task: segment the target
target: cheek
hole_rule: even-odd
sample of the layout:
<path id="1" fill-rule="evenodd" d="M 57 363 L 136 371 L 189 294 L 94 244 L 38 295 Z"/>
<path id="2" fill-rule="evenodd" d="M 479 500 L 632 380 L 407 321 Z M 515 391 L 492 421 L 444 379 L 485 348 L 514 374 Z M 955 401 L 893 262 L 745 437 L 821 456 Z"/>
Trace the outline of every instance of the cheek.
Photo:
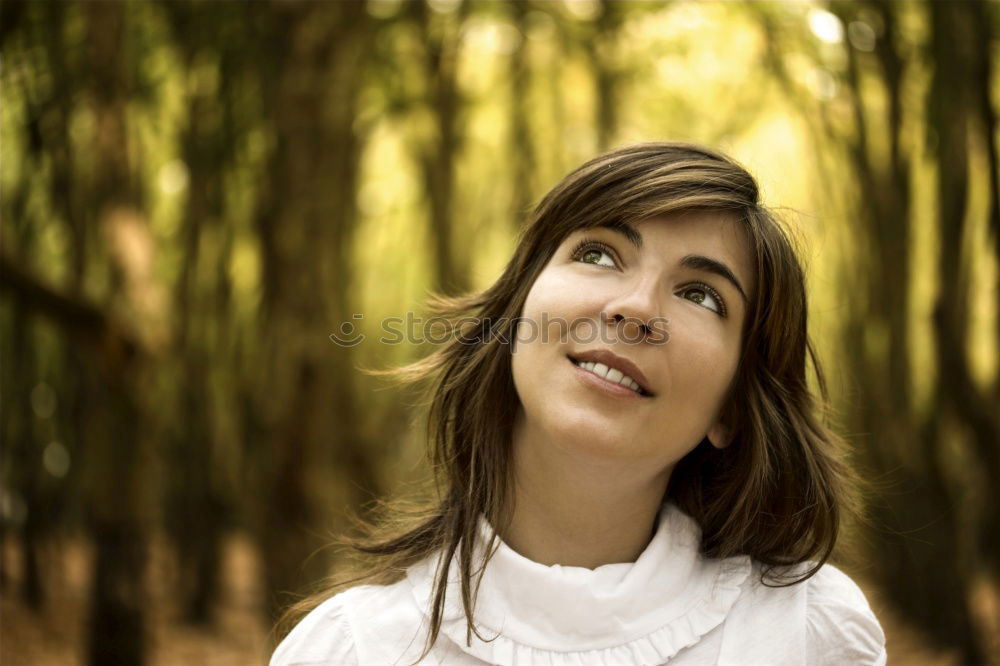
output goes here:
<path id="1" fill-rule="evenodd" d="M 537 406 L 545 403 L 545 396 L 548 389 L 549 373 L 552 367 L 550 348 L 541 342 L 536 330 L 522 322 L 517 326 L 516 335 L 513 341 L 511 357 L 511 370 L 514 388 L 520 403 L 529 413 L 536 415 Z"/>
<path id="2" fill-rule="evenodd" d="M 569 330 L 592 325 L 601 296 L 595 289 L 583 288 L 570 272 L 558 270 L 549 270 L 540 275 L 526 297 L 517 327 L 516 346 L 532 353 L 539 353 L 541 347 L 557 345 L 561 342 L 566 342 Z"/>
<path id="3" fill-rule="evenodd" d="M 731 340 L 717 334 L 713 335 L 694 330 L 673 335 L 666 346 L 674 381 L 675 394 L 678 388 L 681 396 L 687 396 L 700 402 L 708 401 L 712 402 L 721 401 L 733 378 L 739 359 L 739 340 Z"/>
<path id="4" fill-rule="evenodd" d="M 536 365 L 534 361 L 539 353 L 539 337 L 537 333 L 538 323 L 542 312 L 547 309 L 544 289 L 538 289 L 541 276 L 527 296 L 523 307 L 516 325 L 511 330 L 511 353 L 512 372 L 516 389 L 523 399 L 523 389 L 531 386 L 534 382 L 532 372 Z"/>
<path id="5" fill-rule="evenodd" d="M 557 270 L 546 270 L 540 274 L 526 297 L 519 320 L 513 330 L 511 365 L 515 388 L 522 403 L 530 409 L 545 403 L 548 392 L 552 390 L 553 372 L 558 370 L 561 351 L 567 332 L 566 323 L 581 315 L 580 288 L 568 279 L 565 273 Z"/>
<path id="6" fill-rule="evenodd" d="M 558 271 L 548 270 L 541 273 L 527 296 L 523 310 L 524 316 L 538 319 L 543 312 L 550 312 L 559 307 L 560 303 L 569 302 L 574 292 L 571 282 Z"/>

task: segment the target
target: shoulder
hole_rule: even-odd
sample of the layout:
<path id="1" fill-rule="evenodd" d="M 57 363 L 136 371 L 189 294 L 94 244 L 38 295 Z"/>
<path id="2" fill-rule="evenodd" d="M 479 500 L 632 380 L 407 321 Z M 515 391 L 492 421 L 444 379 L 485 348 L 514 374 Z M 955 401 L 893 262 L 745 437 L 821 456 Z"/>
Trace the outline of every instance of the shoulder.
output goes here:
<path id="1" fill-rule="evenodd" d="M 833 565 L 825 564 L 816 574 L 802 584 L 806 586 L 806 607 L 807 649 L 810 655 L 810 663 L 833 663 L 884 664 L 886 660 L 885 637 L 882 629 L 861 589 L 850 577 Z"/>
<path id="2" fill-rule="evenodd" d="M 278 646 L 270 658 L 269 666 L 352 666 L 359 663 L 353 626 L 352 615 L 355 606 L 371 598 L 378 587 L 367 585 L 348 589 L 324 601 L 302 618 Z"/>
<path id="3" fill-rule="evenodd" d="M 777 573 L 778 579 L 765 574 L 765 566 L 755 561 L 750 575 L 743 585 L 742 593 L 725 621 L 721 663 L 806 664 L 820 666 L 847 664 L 862 666 L 883 666 L 886 661 L 884 634 L 862 591 L 853 580 L 833 565 L 825 564 L 812 576 L 798 583 L 781 585 L 783 576 L 800 577 L 815 566 L 815 562 L 806 562 Z"/>
<path id="4" fill-rule="evenodd" d="M 326 600 L 305 616 L 280 644 L 272 655 L 269 666 L 357 666 L 361 664 L 391 663 L 404 658 L 414 661 L 419 652 L 412 652 L 421 646 L 420 637 L 422 614 L 413 597 L 411 586 L 405 579 L 389 585 L 362 585 L 348 589 Z"/>

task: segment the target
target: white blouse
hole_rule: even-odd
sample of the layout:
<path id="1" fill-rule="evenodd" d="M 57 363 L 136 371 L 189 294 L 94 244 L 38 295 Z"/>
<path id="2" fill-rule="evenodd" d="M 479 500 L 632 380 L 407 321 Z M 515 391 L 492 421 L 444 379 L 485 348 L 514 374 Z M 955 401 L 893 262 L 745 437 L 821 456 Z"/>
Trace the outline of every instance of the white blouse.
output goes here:
<path id="1" fill-rule="evenodd" d="M 864 665 L 887 663 L 883 631 L 858 586 L 836 567 L 825 565 L 807 581 L 787 587 L 770 587 L 760 584 L 760 567 L 746 556 L 712 560 L 699 555 L 700 530 L 694 520 L 670 503 L 662 509 L 654 538 L 634 563 L 609 564 L 592 569 L 534 563 L 501 542 L 484 573 L 474 614 L 477 629 L 486 641 L 472 635 L 471 645 L 466 645 L 466 621 L 462 609 L 457 559 L 451 568 L 440 637 L 421 664 L 522 666 L 735 665 L 849 664 Z M 415 662 L 425 646 L 436 556 L 410 567 L 405 578 L 389 586 L 363 585 L 337 594 L 314 609 L 289 634 L 272 655 L 269 666 L 406 666 Z M 490 527 L 483 520 L 479 532 L 488 536 Z"/>

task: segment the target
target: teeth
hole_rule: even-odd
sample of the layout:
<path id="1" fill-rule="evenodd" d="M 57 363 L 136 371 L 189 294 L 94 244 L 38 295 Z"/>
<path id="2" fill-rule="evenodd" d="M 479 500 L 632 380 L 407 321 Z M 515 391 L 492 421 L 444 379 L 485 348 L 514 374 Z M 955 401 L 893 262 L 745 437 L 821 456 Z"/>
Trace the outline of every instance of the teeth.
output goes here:
<path id="1" fill-rule="evenodd" d="M 602 363 L 586 362 L 582 363 L 573 361 L 579 366 L 592 373 L 608 380 L 626 387 L 640 394 L 641 390 L 637 382 L 630 377 L 620 372 L 619 370 L 610 368 Z"/>

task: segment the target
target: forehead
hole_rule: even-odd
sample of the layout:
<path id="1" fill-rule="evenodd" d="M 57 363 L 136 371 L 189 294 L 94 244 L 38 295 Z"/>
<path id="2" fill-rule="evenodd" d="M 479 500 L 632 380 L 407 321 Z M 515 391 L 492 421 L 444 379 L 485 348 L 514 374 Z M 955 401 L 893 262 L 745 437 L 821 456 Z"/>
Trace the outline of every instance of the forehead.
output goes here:
<path id="1" fill-rule="evenodd" d="M 669 251 L 681 246 L 692 248 L 709 249 L 725 254 L 725 258 L 735 261 L 742 261 L 749 268 L 749 238 L 744 224 L 734 216 L 723 213 L 711 212 L 689 212 L 683 214 L 659 217 L 643 220 L 629 225 L 643 237 L 644 241 L 660 251 Z"/>

